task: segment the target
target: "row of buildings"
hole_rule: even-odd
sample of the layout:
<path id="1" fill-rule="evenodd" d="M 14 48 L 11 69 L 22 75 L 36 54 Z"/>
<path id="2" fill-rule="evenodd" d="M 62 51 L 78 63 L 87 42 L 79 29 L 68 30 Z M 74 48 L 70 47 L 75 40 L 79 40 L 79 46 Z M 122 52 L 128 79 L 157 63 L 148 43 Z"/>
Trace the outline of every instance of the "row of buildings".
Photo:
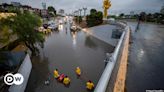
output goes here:
<path id="1" fill-rule="evenodd" d="M 21 12 L 28 11 L 32 13 L 34 13 L 42 17 L 48 17 L 48 13 L 47 9 L 42 9 L 34 8 L 30 6 L 26 5 L 22 5 L 21 3 L 17 2 L 11 2 L 11 4 L 3 3 L 0 5 L 0 12 L 13 12 L 17 10 L 19 10 Z"/>
<path id="2" fill-rule="evenodd" d="M 47 8 L 46 10 L 46 5 L 44 2 L 42 6 L 43 6 L 43 9 L 35 8 L 32 7 L 27 5 L 22 5 L 21 3 L 17 2 L 11 2 L 11 4 L 4 3 L 0 4 L 0 12 L 13 12 L 15 10 L 20 10 L 21 12 L 28 11 L 32 13 L 34 13 L 42 17 L 49 17 L 49 14 Z M 64 15 L 65 11 L 63 9 L 59 9 L 58 14 L 59 15 Z"/>

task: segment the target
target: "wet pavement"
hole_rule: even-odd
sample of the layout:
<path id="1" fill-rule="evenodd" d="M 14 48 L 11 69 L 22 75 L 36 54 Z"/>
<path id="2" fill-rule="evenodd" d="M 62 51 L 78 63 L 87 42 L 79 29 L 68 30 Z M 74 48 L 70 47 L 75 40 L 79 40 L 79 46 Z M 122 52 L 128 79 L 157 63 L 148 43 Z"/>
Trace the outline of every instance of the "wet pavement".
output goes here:
<path id="1" fill-rule="evenodd" d="M 102 25 L 94 27 L 92 27 L 86 30 L 91 32 L 90 33 L 90 34 L 99 39 L 107 43 L 113 45 L 111 46 L 116 46 L 119 40 L 120 39 L 116 39 L 112 38 L 112 35 L 113 29 L 120 29 L 120 27 L 119 26 L 106 24 L 107 25 Z"/>
<path id="2" fill-rule="evenodd" d="M 135 31 L 135 30 L 137 23 L 133 22 L 132 22 L 127 23 L 131 26 L 132 30 L 132 39 L 133 43 L 131 44 L 130 51 L 129 61 L 127 75 L 126 84 L 126 88 L 127 92 L 146 92 L 146 90 L 164 90 L 164 55 L 164 25 L 161 25 L 141 23 L 140 27 L 138 31 Z"/>
<path id="3" fill-rule="evenodd" d="M 28 84 L 26 90 L 26 92 L 87 92 L 86 88 L 85 87 L 86 81 L 90 80 L 89 79 L 93 81 L 96 87 L 96 85 L 104 69 L 105 65 L 103 61 L 105 59 L 105 55 L 107 52 L 109 53 L 113 52 L 114 48 L 114 47 L 104 42 L 86 34 L 85 32 L 81 31 L 74 33 L 70 32 L 69 27 L 69 22 L 67 25 L 63 25 L 65 24 L 59 26 L 59 31 L 52 32 L 49 36 L 46 37 L 45 45 L 44 49 L 40 49 L 41 53 L 41 55 L 37 57 L 33 57 L 32 60 L 33 67 L 31 73 Z M 60 74 L 63 73 L 67 75 L 71 79 L 71 83 L 69 87 L 66 87 L 62 84 L 56 81 L 53 76 L 53 70 L 57 68 L 58 69 Z M 82 77 L 78 79 L 75 73 L 75 69 L 78 65 L 81 68 L 82 72 Z M 49 80 L 50 78 L 50 83 L 51 84 L 47 85 L 44 84 L 45 80 Z"/>

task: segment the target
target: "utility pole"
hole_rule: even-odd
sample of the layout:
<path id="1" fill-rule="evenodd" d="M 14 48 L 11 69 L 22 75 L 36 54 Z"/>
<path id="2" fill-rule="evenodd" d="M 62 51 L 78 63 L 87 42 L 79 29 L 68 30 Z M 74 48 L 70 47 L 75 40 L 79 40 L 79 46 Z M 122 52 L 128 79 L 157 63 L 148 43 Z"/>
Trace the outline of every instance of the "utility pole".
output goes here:
<path id="1" fill-rule="evenodd" d="M 79 24 L 80 22 L 80 21 L 82 9 L 79 9 L 79 15 L 80 13 L 79 20 Z"/>
<path id="2" fill-rule="evenodd" d="M 87 7 L 83 8 L 84 12 L 84 19 L 86 16 L 86 12 L 87 8 L 85 8 Z"/>
<path id="3" fill-rule="evenodd" d="M 76 16 L 78 16 L 78 11 L 76 9 L 75 14 L 76 12 Z"/>
<path id="4" fill-rule="evenodd" d="M 75 11 L 77 12 L 77 21 L 79 24 L 79 10 Z"/>
<path id="5" fill-rule="evenodd" d="M 80 15 L 81 17 L 81 13 L 82 9 L 79 9 Z"/>
<path id="6" fill-rule="evenodd" d="M 74 11 L 73 14 L 73 16 L 76 16 L 76 11 Z"/>

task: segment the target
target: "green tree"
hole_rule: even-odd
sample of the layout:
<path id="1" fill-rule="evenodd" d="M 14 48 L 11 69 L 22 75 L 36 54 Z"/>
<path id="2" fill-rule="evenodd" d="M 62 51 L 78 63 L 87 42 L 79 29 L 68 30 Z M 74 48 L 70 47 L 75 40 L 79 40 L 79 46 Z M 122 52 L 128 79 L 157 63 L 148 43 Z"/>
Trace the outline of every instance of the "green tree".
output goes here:
<path id="1" fill-rule="evenodd" d="M 3 26 L 3 28 L 1 28 L 0 37 L 0 43 L 4 44 L 9 42 L 9 38 L 11 34 L 10 34 L 8 26 Z"/>
<path id="2" fill-rule="evenodd" d="M 91 9 L 90 12 L 90 14 L 94 14 L 97 13 L 97 10 L 95 9 Z"/>
<path id="3" fill-rule="evenodd" d="M 161 14 L 159 13 L 154 13 L 153 16 L 156 23 L 158 23 L 163 19 L 160 19 Z"/>
<path id="4" fill-rule="evenodd" d="M 39 51 L 36 45 L 37 44 L 39 44 L 42 48 L 44 40 L 43 36 L 44 35 L 36 31 L 37 27 L 39 27 L 41 25 L 41 21 L 39 17 L 35 15 L 31 14 L 27 12 L 26 13 L 18 15 L 19 16 L 14 17 L 13 26 L 12 24 L 12 29 L 17 35 L 19 39 L 19 41 L 24 42 L 27 47 L 34 53 L 32 54 L 36 54 L 40 52 Z"/>
<path id="5" fill-rule="evenodd" d="M 146 18 L 147 16 L 147 20 L 145 21 L 150 22 L 154 22 L 153 16 L 150 12 L 149 14 L 147 14 Z"/>
<path id="6" fill-rule="evenodd" d="M 98 24 L 100 24 L 104 21 L 102 20 L 103 18 L 103 13 L 100 11 L 98 11 L 96 15 L 97 15 Z"/>
<path id="7" fill-rule="evenodd" d="M 20 14 L 21 12 L 19 8 L 12 5 L 11 5 L 9 6 L 8 7 L 8 12 Z"/>
<path id="8" fill-rule="evenodd" d="M 48 12 L 51 16 L 56 15 L 56 11 L 54 7 L 53 6 L 49 6 L 48 8 Z"/>
<path id="9" fill-rule="evenodd" d="M 160 11 L 162 15 L 163 13 L 164 15 L 164 5 L 163 5 Z"/>
<path id="10" fill-rule="evenodd" d="M 76 23 L 77 22 L 82 22 L 82 16 L 75 16 Z"/>
<path id="11" fill-rule="evenodd" d="M 91 9 L 90 11 L 90 15 L 87 15 L 87 21 L 86 19 L 87 24 L 89 27 L 98 25 L 102 23 L 103 21 L 103 13 L 100 11 L 94 10 L 96 9 Z"/>
<path id="12" fill-rule="evenodd" d="M 112 18 L 116 19 L 117 18 L 116 15 L 108 15 L 107 18 L 110 19 L 108 18 Z"/>
<path id="13" fill-rule="evenodd" d="M 4 44 L 8 43 L 10 39 L 9 38 L 11 34 L 10 30 L 9 32 L 12 21 L 12 17 L 7 17 L 9 18 L 4 18 L 0 19 L 0 43 Z"/>
<path id="14" fill-rule="evenodd" d="M 42 33 L 40 33 L 37 31 L 35 30 L 41 25 L 41 21 L 39 17 L 35 15 L 28 12 L 26 12 L 22 14 L 17 14 L 17 16 L 10 17 L 0 22 L 0 24 L 3 24 L 3 26 L 1 27 L 0 28 L 4 28 L 2 27 L 7 25 L 11 30 L 12 30 L 15 35 L 16 33 L 18 37 L 18 41 L 20 42 L 24 42 L 27 47 L 31 50 L 34 55 L 38 54 L 39 52 L 38 48 L 37 47 L 38 45 L 42 47 L 43 47 L 44 38 Z"/>
<path id="15" fill-rule="evenodd" d="M 122 13 L 118 16 L 121 18 L 125 16 L 125 15 L 126 14 Z"/>
<path id="16" fill-rule="evenodd" d="M 140 13 L 141 21 L 145 21 L 146 19 L 147 14 L 144 12 L 142 12 Z"/>

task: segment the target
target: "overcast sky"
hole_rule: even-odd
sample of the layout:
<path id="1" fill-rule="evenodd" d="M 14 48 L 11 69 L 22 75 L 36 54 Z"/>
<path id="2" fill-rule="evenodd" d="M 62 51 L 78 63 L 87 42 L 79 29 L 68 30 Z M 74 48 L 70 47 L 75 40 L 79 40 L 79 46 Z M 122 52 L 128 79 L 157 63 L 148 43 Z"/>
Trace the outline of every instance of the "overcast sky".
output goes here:
<path id="1" fill-rule="evenodd" d="M 101 12 L 103 8 L 101 7 L 103 6 L 102 4 L 103 0 L 0 0 L 0 3 L 10 3 L 12 1 L 17 2 L 21 2 L 19 3 L 29 5 L 35 8 L 42 8 L 42 2 L 46 2 L 46 5 L 49 6 L 54 6 L 57 10 L 59 9 L 63 9 L 67 12 L 71 12 L 79 8 L 86 7 L 88 7 L 88 9 L 93 8 L 98 9 L 96 10 L 101 10 Z M 111 13 L 118 13 L 127 12 L 125 13 L 132 11 L 137 11 L 141 12 L 139 11 L 154 12 L 159 12 L 161 8 L 162 5 L 164 5 L 164 0 L 111 0 L 112 5 L 109 11 Z"/>

